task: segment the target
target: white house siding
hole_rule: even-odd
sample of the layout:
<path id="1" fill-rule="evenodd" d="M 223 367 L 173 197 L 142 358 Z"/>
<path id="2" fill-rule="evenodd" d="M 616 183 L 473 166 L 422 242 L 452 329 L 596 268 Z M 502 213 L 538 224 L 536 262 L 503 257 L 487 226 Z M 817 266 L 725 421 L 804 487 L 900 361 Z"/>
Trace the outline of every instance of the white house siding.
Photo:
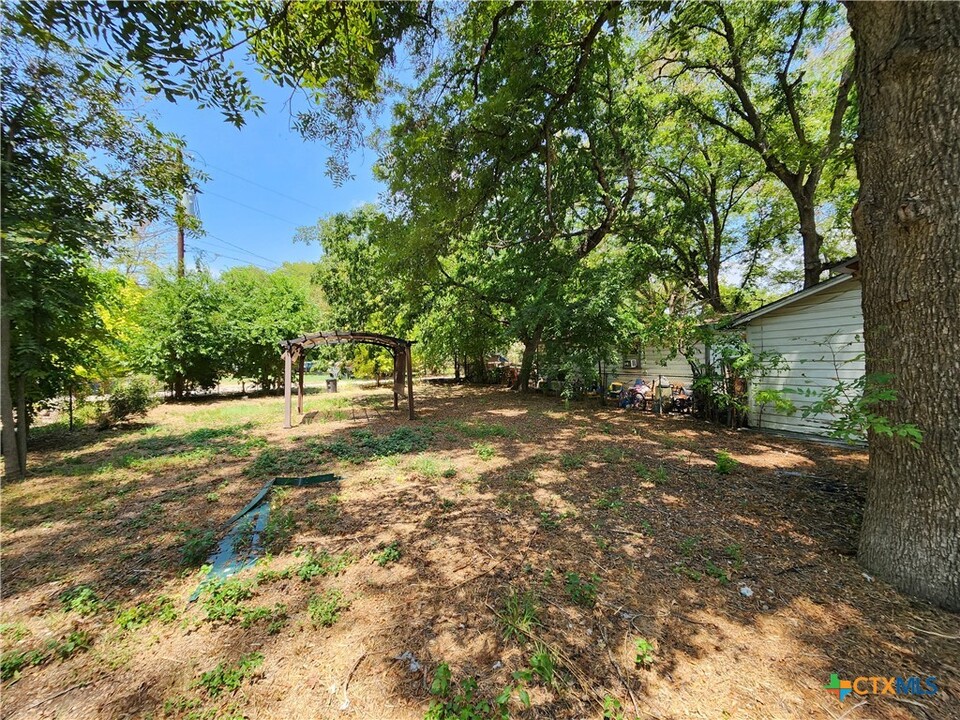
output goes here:
<path id="1" fill-rule="evenodd" d="M 758 379 L 749 387 L 750 419 L 753 426 L 774 430 L 823 435 L 828 435 L 832 415 L 821 414 L 804 418 L 800 410 L 817 400 L 793 393 L 787 395 L 799 409 L 792 415 L 778 413 L 769 405 L 760 411 L 755 402 L 756 393 L 763 389 L 778 389 L 819 390 L 835 386 L 839 379 L 852 382 L 864 374 L 862 333 L 863 329 L 860 282 L 851 275 L 846 280 L 826 290 L 798 300 L 750 320 L 746 325 L 747 340 L 754 349 L 779 353 L 787 364 L 787 369 Z"/>
<path id="2" fill-rule="evenodd" d="M 660 375 L 674 384 L 680 384 L 690 390 L 693 380 L 692 367 L 685 356 L 664 348 L 648 347 L 643 349 L 639 355 L 626 355 L 623 362 L 636 361 L 637 368 L 626 368 L 621 365 L 605 365 L 606 385 L 615 382 L 631 386 L 639 377 L 652 384 Z M 699 362 L 703 362 L 704 352 L 701 345 L 694 349 L 695 357 Z"/>

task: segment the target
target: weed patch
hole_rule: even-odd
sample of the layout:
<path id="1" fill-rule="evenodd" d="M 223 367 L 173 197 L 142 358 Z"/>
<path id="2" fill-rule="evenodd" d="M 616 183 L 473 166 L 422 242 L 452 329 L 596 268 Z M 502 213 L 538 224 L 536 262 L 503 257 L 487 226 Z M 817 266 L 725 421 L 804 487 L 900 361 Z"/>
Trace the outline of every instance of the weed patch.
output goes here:
<path id="1" fill-rule="evenodd" d="M 478 443 L 473 444 L 472 446 L 477 455 L 481 460 L 488 461 L 492 459 L 495 455 L 495 449 L 491 445 L 484 443 Z"/>
<path id="2" fill-rule="evenodd" d="M 535 595 L 531 592 L 521 592 L 514 590 L 506 599 L 503 612 L 500 616 L 504 640 L 514 640 L 521 644 L 525 643 L 530 632 L 540 623 Z"/>
<path id="3" fill-rule="evenodd" d="M 496 699 L 490 700 L 477 696 L 478 685 L 475 679 L 468 678 L 455 685 L 452 681 L 452 674 L 449 667 L 445 662 L 438 666 L 430 687 L 430 693 L 434 697 L 423 720 L 508 720 L 509 714 L 507 705 L 513 688 L 507 688 Z"/>
<path id="4" fill-rule="evenodd" d="M 637 638 L 634 643 L 635 649 L 635 664 L 644 667 L 648 667 L 654 663 L 654 646 L 650 641 L 644 638 Z"/>
<path id="5" fill-rule="evenodd" d="M 103 604 L 94 591 L 89 586 L 78 586 L 67 591 L 61 594 L 60 599 L 61 604 L 66 611 L 75 613 L 84 617 L 92 615 L 99 611 Z"/>
<path id="6" fill-rule="evenodd" d="M 244 610 L 242 602 L 252 597 L 252 591 L 253 583 L 232 578 L 224 581 L 212 584 L 202 602 L 208 620 L 213 622 L 222 621 L 229 622 L 241 616 Z"/>
<path id="7" fill-rule="evenodd" d="M 191 528 L 184 533 L 181 551 L 181 564 L 187 567 L 196 567 L 202 565 L 209 556 L 216 544 L 215 533 L 211 530 L 206 531 L 196 528 Z"/>
<path id="8" fill-rule="evenodd" d="M 511 438 L 516 437 L 516 433 L 507 428 L 503 425 L 498 423 L 473 422 L 455 421 L 453 424 L 454 428 L 463 436 L 476 439 L 503 438 Z"/>
<path id="9" fill-rule="evenodd" d="M 309 581 L 318 576 L 323 577 L 331 575 L 336 576 L 343 572 L 354 560 L 349 551 L 338 555 L 330 555 L 325 549 L 319 552 L 310 554 L 297 570 L 297 576 L 303 581 Z"/>
<path id="10" fill-rule="evenodd" d="M 433 431 L 427 427 L 415 428 L 401 427 L 386 435 L 375 435 L 369 430 L 355 430 L 350 433 L 349 439 L 341 439 L 329 442 L 316 443 L 315 447 L 321 452 L 333 455 L 339 459 L 349 462 L 360 463 L 370 459 L 423 451 L 427 449 L 433 436 Z"/>
<path id="11" fill-rule="evenodd" d="M 122 611 L 118 615 L 116 621 L 120 628 L 124 630 L 135 630 L 148 624 L 155 619 L 164 624 L 172 623 L 177 619 L 178 615 L 171 597 L 161 596 L 155 600 L 140 603 L 135 606 Z"/>
<path id="12" fill-rule="evenodd" d="M 202 673 L 194 685 L 202 690 L 211 698 L 216 698 L 225 692 L 233 692 L 240 688 L 244 681 L 253 675 L 257 669 L 262 665 L 264 657 L 261 653 L 256 652 L 243 656 L 236 664 L 227 664 L 221 663 L 209 671 Z"/>
<path id="13" fill-rule="evenodd" d="M 596 602 L 598 590 L 599 578 L 596 574 L 592 574 L 589 578 L 582 578 L 577 572 L 568 572 L 565 577 L 565 588 L 568 595 L 576 604 L 586 607 L 593 607 Z"/>
<path id="14" fill-rule="evenodd" d="M 293 536 L 296 526 L 295 517 L 293 511 L 288 509 L 278 508 L 272 511 L 269 516 L 263 532 L 263 546 L 269 552 L 275 553 L 283 550 L 288 546 Z"/>
<path id="15" fill-rule="evenodd" d="M 598 509 L 610 511 L 616 513 L 623 509 L 625 504 L 622 498 L 623 490 L 619 487 L 615 487 L 608 490 L 601 499 L 596 502 Z"/>
<path id="16" fill-rule="evenodd" d="M 585 464 L 585 459 L 581 454 L 567 453 L 563 453 L 560 457 L 560 465 L 563 470 L 570 470 L 582 468 Z"/>
<path id="17" fill-rule="evenodd" d="M 403 554 L 398 541 L 393 541 L 379 552 L 374 555 L 374 562 L 382 568 L 389 564 L 398 561 Z"/>
<path id="18" fill-rule="evenodd" d="M 349 607 L 349 603 L 344 597 L 342 592 L 337 589 L 331 589 L 326 591 L 312 595 L 308 605 L 308 613 L 315 626 L 331 627 L 339 620 L 341 613 Z"/>

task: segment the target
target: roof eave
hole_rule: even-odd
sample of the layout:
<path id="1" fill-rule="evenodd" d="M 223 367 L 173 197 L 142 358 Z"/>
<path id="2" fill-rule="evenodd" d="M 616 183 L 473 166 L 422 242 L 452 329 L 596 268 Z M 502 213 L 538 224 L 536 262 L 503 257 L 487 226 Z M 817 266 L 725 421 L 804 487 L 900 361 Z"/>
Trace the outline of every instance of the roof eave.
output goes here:
<path id="1" fill-rule="evenodd" d="M 728 327 L 736 327 L 744 325 L 771 312 L 784 308 L 796 302 L 813 296 L 823 291 L 837 286 L 852 279 L 856 276 L 847 272 L 833 277 L 816 285 L 780 299 L 743 315 L 732 322 Z"/>

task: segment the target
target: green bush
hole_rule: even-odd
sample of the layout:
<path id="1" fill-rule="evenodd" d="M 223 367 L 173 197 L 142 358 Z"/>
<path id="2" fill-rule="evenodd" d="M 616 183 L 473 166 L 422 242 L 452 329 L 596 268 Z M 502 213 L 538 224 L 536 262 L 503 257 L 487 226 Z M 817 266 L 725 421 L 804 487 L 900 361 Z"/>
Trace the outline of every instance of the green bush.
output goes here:
<path id="1" fill-rule="evenodd" d="M 108 399 L 108 409 L 113 422 L 121 422 L 132 417 L 142 416 L 157 403 L 155 383 L 151 379 L 144 377 L 136 377 L 117 387 Z"/>
<path id="2" fill-rule="evenodd" d="M 739 463 L 727 453 L 723 451 L 718 451 L 716 454 L 716 460 L 715 471 L 721 475 L 726 475 L 733 471 L 737 467 Z"/>

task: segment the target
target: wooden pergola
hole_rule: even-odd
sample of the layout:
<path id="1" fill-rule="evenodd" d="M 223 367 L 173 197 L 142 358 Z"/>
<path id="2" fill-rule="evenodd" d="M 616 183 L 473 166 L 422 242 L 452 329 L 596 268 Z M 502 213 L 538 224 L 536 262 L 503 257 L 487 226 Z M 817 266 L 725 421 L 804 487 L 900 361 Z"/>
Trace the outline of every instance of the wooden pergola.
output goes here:
<path id="1" fill-rule="evenodd" d="M 285 409 L 284 420 L 284 428 L 292 428 L 292 381 L 293 363 L 298 362 L 298 414 L 303 415 L 304 383 L 304 365 L 306 352 L 318 346 L 348 343 L 363 343 L 387 348 L 392 351 L 394 361 L 393 380 L 394 409 L 399 409 L 399 398 L 405 394 L 408 400 L 408 419 L 414 419 L 412 351 L 413 341 L 376 333 L 343 331 L 336 330 L 311 334 L 280 342 L 280 346 L 285 363 L 284 380 Z"/>

